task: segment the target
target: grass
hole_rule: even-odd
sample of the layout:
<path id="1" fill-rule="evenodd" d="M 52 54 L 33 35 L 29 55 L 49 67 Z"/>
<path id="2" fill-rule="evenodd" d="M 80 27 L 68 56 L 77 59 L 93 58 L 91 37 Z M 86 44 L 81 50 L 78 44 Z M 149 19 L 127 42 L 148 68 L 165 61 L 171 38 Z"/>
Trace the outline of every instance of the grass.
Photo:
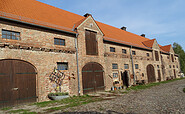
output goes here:
<path id="1" fill-rule="evenodd" d="M 145 89 L 155 86 L 162 84 L 163 84 L 176 81 L 177 80 L 185 79 L 185 78 L 180 78 L 176 79 L 164 81 L 153 83 L 151 83 L 143 85 L 132 86 L 129 88 L 127 88 L 128 92 L 130 90 L 136 90 L 137 91 L 138 90 Z"/>
<path id="2" fill-rule="evenodd" d="M 74 107 L 86 104 L 93 102 L 99 101 L 103 100 L 101 98 L 91 97 L 93 96 L 83 95 L 85 96 L 80 96 L 67 98 L 60 101 L 56 101 L 60 104 L 66 104 L 64 106 L 56 107 L 49 108 L 45 111 L 49 112 L 52 112 L 58 110 L 62 110 L 68 108 Z"/>
<path id="3" fill-rule="evenodd" d="M 60 100 L 61 101 L 48 101 L 36 103 L 33 104 L 36 105 L 39 107 L 43 107 L 52 106 L 57 105 L 55 106 L 60 105 L 64 105 L 62 106 L 54 107 L 46 109 L 47 112 L 51 112 L 59 110 L 61 110 L 72 107 L 79 106 L 85 104 L 91 103 L 92 102 L 101 101 L 102 99 L 103 98 L 98 98 L 87 95 L 82 95 L 84 96 L 75 96 Z"/>
<path id="4" fill-rule="evenodd" d="M 30 112 L 29 110 L 23 109 L 19 109 L 17 110 L 12 110 L 8 112 L 11 113 L 18 113 L 21 114 L 19 113 L 26 114 L 38 114 L 35 112 Z"/>
<path id="5" fill-rule="evenodd" d="M 6 108 L 2 108 L 1 110 L 6 111 L 12 109 L 12 107 L 4 107 Z"/>
<path id="6" fill-rule="evenodd" d="M 185 88 L 183 88 L 183 92 L 185 93 Z"/>

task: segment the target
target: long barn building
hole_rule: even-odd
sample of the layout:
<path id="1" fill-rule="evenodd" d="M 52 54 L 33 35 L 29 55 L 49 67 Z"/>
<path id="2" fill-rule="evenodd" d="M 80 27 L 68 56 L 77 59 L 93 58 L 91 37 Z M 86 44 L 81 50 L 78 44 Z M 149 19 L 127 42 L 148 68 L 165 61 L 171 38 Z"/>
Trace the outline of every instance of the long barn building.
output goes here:
<path id="1" fill-rule="evenodd" d="M 171 45 L 163 46 L 159 45 L 155 39 L 146 38 L 144 34 L 138 35 L 126 31 L 126 27 L 117 28 L 94 20 L 91 14 L 86 14 L 82 16 L 45 4 L 35 0 L 0 0 L 0 106 L 24 103 L 27 102 L 38 102 L 48 100 L 47 95 L 52 92 L 67 92 L 71 95 L 81 95 L 94 92 L 115 89 L 119 89 L 128 86 L 143 83 L 157 82 L 179 77 L 180 67 L 178 55 L 174 53 L 173 49 Z"/>

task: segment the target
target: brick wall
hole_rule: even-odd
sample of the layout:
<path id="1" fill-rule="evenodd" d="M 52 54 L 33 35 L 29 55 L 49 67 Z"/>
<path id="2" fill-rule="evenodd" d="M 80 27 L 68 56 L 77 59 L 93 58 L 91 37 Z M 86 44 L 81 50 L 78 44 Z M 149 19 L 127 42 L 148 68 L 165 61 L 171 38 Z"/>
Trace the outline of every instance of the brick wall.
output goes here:
<path id="1" fill-rule="evenodd" d="M 17 59 L 26 61 L 30 63 L 35 66 L 38 73 L 37 76 L 37 91 L 38 101 L 42 101 L 47 100 L 47 95 L 51 92 L 55 92 L 56 88 L 57 88 L 55 83 L 49 80 L 49 76 L 57 65 L 57 62 L 68 62 L 68 65 L 69 69 L 65 71 L 66 76 L 62 84 L 61 88 L 62 92 L 69 92 L 71 96 L 72 95 L 77 95 L 77 75 L 76 68 L 77 70 L 76 59 L 74 40 L 74 37 L 64 35 L 60 33 L 52 32 L 44 30 L 38 28 L 34 28 L 21 25 L 15 25 L 11 23 L 6 22 L 2 22 L 0 25 L 1 30 L 0 31 L 0 43 L 1 41 L 0 50 L 0 59 Z M 15 40 L 3 39 L 2 37 L 2 33 L 1 31 L 2 29 L 20 32 L 21 36 L 21 40 Z M 65 39 L 66 43 L 66 46 L 58 46 L 54 45 L 54 38 L 60 38 Z M 69 80 L 68 76 L 75 77 L 75 79 L 72 78 Z"/>

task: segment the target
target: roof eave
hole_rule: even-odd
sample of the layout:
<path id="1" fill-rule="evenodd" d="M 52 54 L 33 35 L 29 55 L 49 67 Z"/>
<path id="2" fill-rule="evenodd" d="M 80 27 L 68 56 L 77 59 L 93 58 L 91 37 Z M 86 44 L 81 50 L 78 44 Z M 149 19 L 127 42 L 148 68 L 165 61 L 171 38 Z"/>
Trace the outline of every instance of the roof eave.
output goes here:
<path id="1" fill-rule="evenodd" d="M 127 44 L 117 42 L 104 39 L 103 40 L 105 41 L 118 44 L 126 45 L 126 46 L 138 48 L 146 50 L 152 51 L 152 49 L 139 47 L 140 46 L 135 46 Z"/>
<path id="2" fill-rule="evenodd" d="M 16 22 L 20 23 L 34 26 L 48 29 L 57 31 L 65 33 L 72 34 L 76 36 L 77 36 L 77 34 L 74 30 L 74 32 L 71 32 L 64 30 L 53 28 L 44 26 L 31 23 L 27 22 L 21 21 L 14 19 L 9 18 L 0 16 L 0 19 L 3 19 Z"/>

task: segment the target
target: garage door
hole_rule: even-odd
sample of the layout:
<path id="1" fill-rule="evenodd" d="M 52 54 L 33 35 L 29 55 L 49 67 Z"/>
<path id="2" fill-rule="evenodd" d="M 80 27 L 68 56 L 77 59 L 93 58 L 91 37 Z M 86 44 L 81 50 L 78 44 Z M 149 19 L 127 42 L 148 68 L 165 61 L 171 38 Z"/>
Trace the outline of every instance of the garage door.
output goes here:
<path id="1" fill-rule="evenodd" d="M 35 102 L 37 97 L 36 96 L 36 72 L 34 66 L 27 62 L 19 60 L 0 60 L 0 107 L 8 106 L 13 105 L 29 102 Z"/>

